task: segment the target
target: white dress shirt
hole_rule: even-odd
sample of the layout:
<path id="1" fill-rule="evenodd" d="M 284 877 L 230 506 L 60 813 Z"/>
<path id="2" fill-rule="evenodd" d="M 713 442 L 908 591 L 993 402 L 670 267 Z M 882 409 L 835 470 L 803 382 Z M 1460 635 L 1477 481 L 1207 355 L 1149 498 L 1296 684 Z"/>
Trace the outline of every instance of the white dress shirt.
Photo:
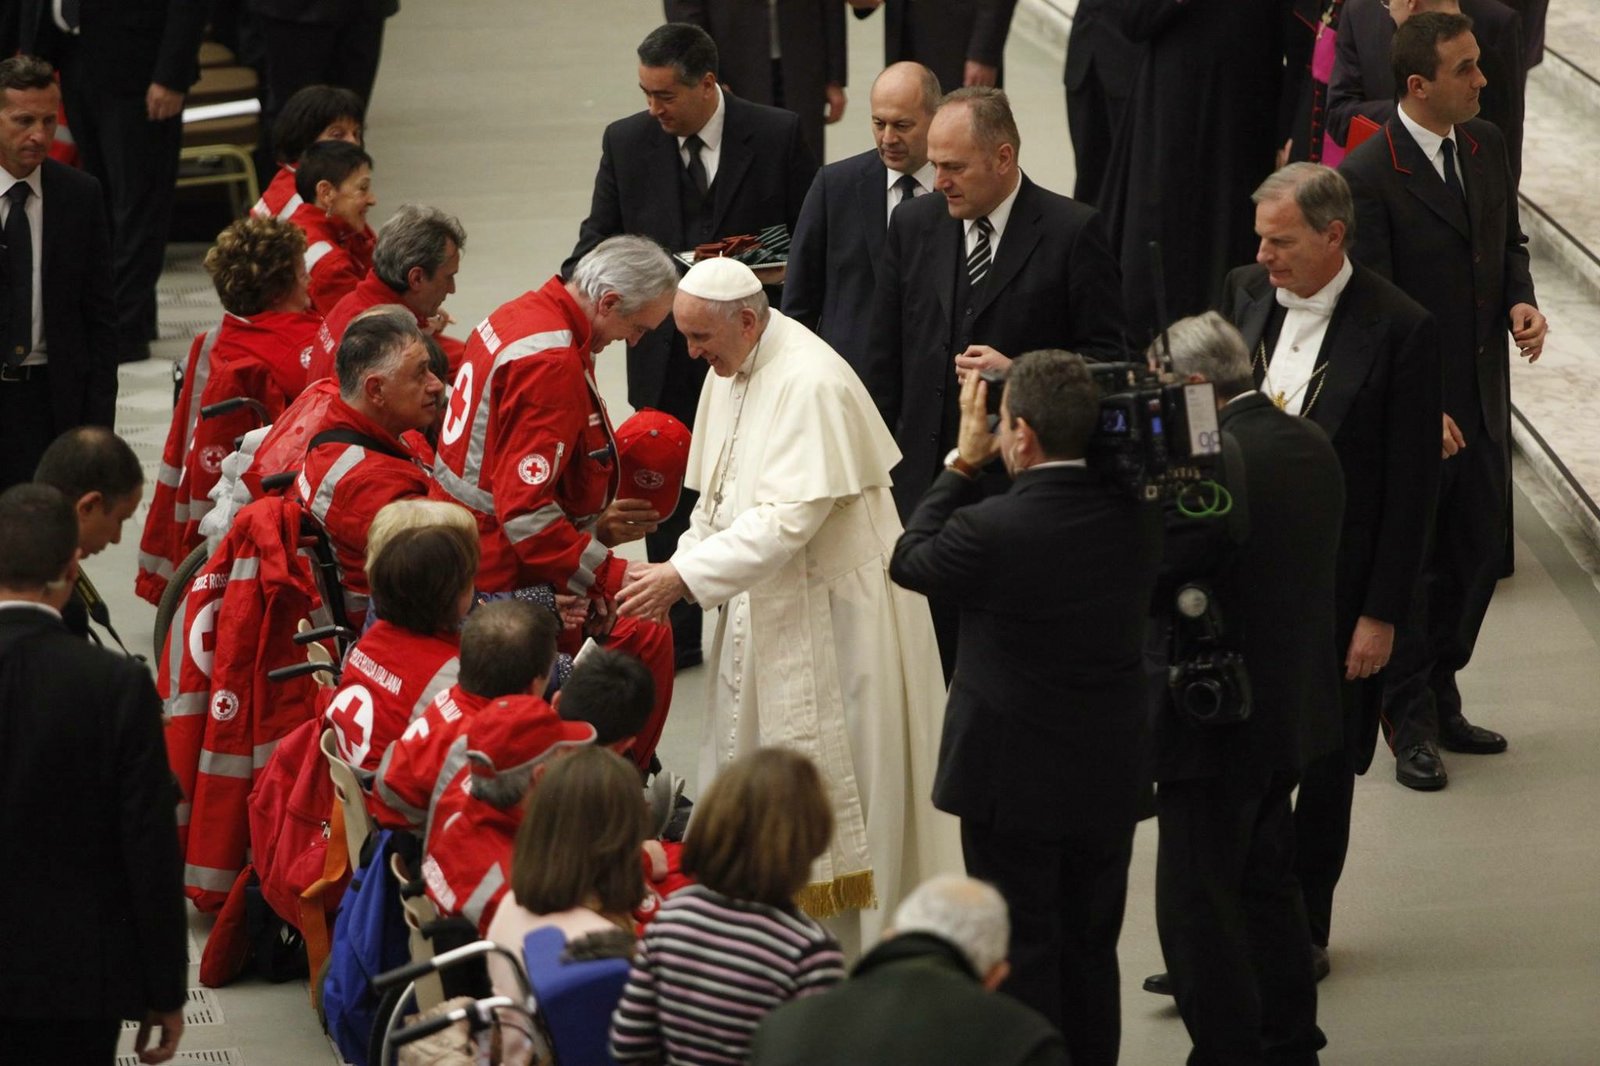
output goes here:
<path id="1" fill-rule="evenodd" d="M 1455 141 L 1453 126 L 1448 137 L 1442 137 L 1417 123 L 1408 115 L 1403 103 L 1396 110 L 1398 117 L 1424 154 L 1441 180 L 1445 180 L 1444 161 L 1442 146 L 1445 140 Z M 1456 161 L 1455 170 L 1463 188 L 1465 184 L 1465 174 L 1460 162 L 1459 143 L 1455 151 Z"/>
<path id="2" fill-rule="evenodd" d="M 987 216 L 993 228 L 989 238 L 991 264 L 995 261 L 1007 222 L 1021 185 L 1021 175 L 1019 171 L 1017 184 L 1009 194 Z M 977 244 L 977 219 L 965 219 L 964 223 L 965 231 L 965 252 L 969 258 Z"/>
<path id="3" fill-rule="evenodd" d="M 886 220 L 892 216 L 894 210 L 905 198 L 894 186 L 904 175 L 900 172 L 886 167 Z M 920 196 L 932 190 L 935 173 L 935 169 L 930 161 L 911 176 L 918 182 L 920 189 L 911 195 Z"/>
<path id="4" fill-rule="evenodd" d="M 712 115 L 698 133 L 703 145 L 700 151 L 700 159 L 705 169 L 708 188 L 715 179 L 720 158 L 720 148 L 725 122 L 725 100 L 720 85 L 718 90 L 718 102 Z M 685 144 L 687 137 L 678 137 L 679 153 L 683 165 L 687 168 L 690 156 Z"/>
<path id="5" fill-rule="evenodd" d="M 1319 382 L 1313 380 L 1326 331 L 1336 303 L 1353 274 L 1353 268 L 1347 256 L 1335 276 L 1316 293 L 1309 297 L 1300 297 L 1282 287 L 1276 290 L 1276 299 L 1287 311 L 1260 389 L 1291 414 L 1302 414 L 1308 399 L 1318 390 Z"/>
<path id="6" fill-rule="evenodd" d="M 43 365 L 47 362 L 46 345 L 43 330 L 43 315 L 41 265 L 43 228 L 42 168 L 37 168 L 24 179 L 16 178 L 0 167 L 0 232 L 8 220 L 12 205 L 6 193 L 20 181 L 30 185 L 32 192 L 25 205 L 25 214 L 30 226 L 32 246 L 32 346 L 30 352 L 20 365 L 27 366 Z"/>

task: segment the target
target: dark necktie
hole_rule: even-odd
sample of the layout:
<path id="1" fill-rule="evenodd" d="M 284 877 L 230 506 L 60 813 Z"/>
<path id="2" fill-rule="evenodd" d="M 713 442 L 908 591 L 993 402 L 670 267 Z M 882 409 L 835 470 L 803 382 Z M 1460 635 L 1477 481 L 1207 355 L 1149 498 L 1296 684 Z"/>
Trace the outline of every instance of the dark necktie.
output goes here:
<path id="1" fill-rule="evenodd" d="M 26 182 L 17 181 L 5 194 L 10 204 L 3 231 L 7 292 L 6 307 L 8 315 L 4 337 L 4 363 L 13 366 L 20 364 L 32 349 L 32 233 L 24 207 L 32 189 Z"/>
<path id="2" fill-rule="evenodd" d="M 975 289 L 980 285 L 988 273 L 991 263 L 991 248 L 990 235 L 994 228 L 986 215 L 976 220 L 977 239 L 974 247 L 967 259 L 967 266 L 971 288 Z"/>
<path id="3" fill-rule="evenodd" d="M 705 143 L 696 135 L 691 135 L 685 139 L 684 146 L 688 153 L 687 171 L 692 183 L 700 196 L 704 197 L 708 189 L 709 183 L 706 169 L 700 155 Z"/>
<path id="4" fill-rule="evenodd" d="M 1442 142 L 1444 181 L 1447 187 L 1465 204 L 1466 199 L 1463 186 L 1458 173 L 1455 160 L 1455 144 L 1453 140 L 1447 138 Z"/>
<path id="5" fill-rule="evenodd" d="M 896 208 L 916 196 L 921 187 L 920 183 L 912 175 L 904 174 L 894 184 L 893 188 L 900 194 L 894 206 Z"/>

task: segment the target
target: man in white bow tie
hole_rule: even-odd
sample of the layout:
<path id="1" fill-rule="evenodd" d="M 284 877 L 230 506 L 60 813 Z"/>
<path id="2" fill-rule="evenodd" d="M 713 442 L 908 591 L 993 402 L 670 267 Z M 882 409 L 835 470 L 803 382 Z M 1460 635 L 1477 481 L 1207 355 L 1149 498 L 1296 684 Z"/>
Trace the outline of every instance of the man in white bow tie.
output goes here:
<path id="1" fill-rule="evenodd" d="M 1354 776 L 1370 766 L 1378 728 L 1384 672 L 1394 648 L 1395 628 L 1406 620 L 1418 579 L 1440 475 L 1441 385 L 1436 325 L 1432 315 L 1393 284 L 1346 256 L 1356 219 L 1350 189 L 1341 174 L 1318 164 L 1294 163 L 1270 176 L 1253 194 L 1260 245 L 1256 264 L 1234 270 L 1227 278 L 1223 308 L 1249 345 L 1257 386 L 1284 409 L 1318 423 L 1330 437 L 1343 469 L 1346 497 L 1337 569 L 1335 649 L 1341 669 L 1345 740 L 1343 749 L 1305 769 L 1295 810 L 1296 870 L 1305 897 L 1319 975 L 1325 972 L 1333 893 L 1347 850 Z M 1409 764 L 1428 754 L 1397 750 L 1397 776 L 1408 785 Z"/>

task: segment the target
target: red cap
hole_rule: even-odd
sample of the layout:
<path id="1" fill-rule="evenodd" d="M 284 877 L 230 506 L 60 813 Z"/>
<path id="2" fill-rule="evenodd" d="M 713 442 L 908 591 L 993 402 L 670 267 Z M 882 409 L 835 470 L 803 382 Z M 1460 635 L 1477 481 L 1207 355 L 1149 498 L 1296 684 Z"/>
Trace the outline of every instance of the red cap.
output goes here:
<path id="1" fill-rule="evenodd" d="M 637 498 L 646 500 L 664 519 L 676 509 L 686 472 L 691 435 L 688 429 L 674 417 L 663 412 L 646 408 L 638 411 L 618 428 L 615 433 L 620 469 L 619 498 Z"/>
<path id="2" fill-rule="evenodd" d="M 473 716 L 466 729 L 467 755 L 471 772 L 477 776 L 492 777 L 541 763 L 567 750 L 591 745 L 597 737 L 594 727 L 587 722 L 563 720 L 542 698 L 513 696 L 495 699 Z"/>

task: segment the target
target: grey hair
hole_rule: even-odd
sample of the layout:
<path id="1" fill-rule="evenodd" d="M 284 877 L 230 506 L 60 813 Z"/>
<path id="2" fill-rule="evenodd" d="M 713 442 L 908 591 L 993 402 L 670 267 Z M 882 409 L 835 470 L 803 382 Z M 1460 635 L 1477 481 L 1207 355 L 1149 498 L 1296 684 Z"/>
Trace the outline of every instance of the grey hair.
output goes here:
<path id="1" fill-rule="evenodd" d="M 748 309 L 754 311 L 758 320 L 764 323 L 769 318 L 770 304 L 764 290 L 759 290 L 752 295 L 736 299 L 723 301 L 705 300 L 708 306 L 730 320 L 738 320 L 741 311 Z"/>
<path id="2" fill-rule="evenodd" d="M 469 774 L 468 790 L 472 797 L 501 810 L 509 810 L 525 798 L 531 786 L 534 763 L 493 775 Z"/>
<path id="3" fill-rule="evenodd" d="M 608 293 L 615 293 L 621 298 L 620 313 L 629 314 L 676 290 L 679 274 L 671 258 L 655 241 L 642 236 L 624 235 L 610 238 L 597 245 L 582 257 L 572 271 L 570 281 L 585 298 L 596 304 Z"/>
<path id="4" fill-rule="evenodd" d="M 449 246 L 452 241 L 458 250 L 465 250 L 466 233 L 459 219 L 431 206 L 404 203 L 381 227 L 373 254 L 372 270 L 380 280 L 399 293 L 408 289 L 407 275 L 413 267 L 421 267 L 430 278 L 437 272 L 449 255 Z"/>
<path id="5" fill-rule="evenodd" d="M 879 73 L 872 84 L 874 89 L 886 76 L 904 74 L 914 77 L 919 90 L 921 106 L 926 114 L 931 115 L 937 110 L 943 98 L 943 90 L 937 77 L 931 69 L 920 63 L 906 60 L 891 64 Z"/>
<path id="6" fill-rule="evenodd" d="M 1167 332 L 1174 370 L 1182 376 L 1196 375 L 1213 384 L 1217 397 L 1225 401 L 1255 388 L 1249 353 L 1238 330 L 1214 310 L 1181 319 L 1169 326 Z M 1160 346 L 1158 342 L 1150 348 L 1150 356 L 1157 355 Z"/>
<path id="7" fill-rule="evenodd" d="M 342 337 L 335 358 L 335 368 L 341 396 L 348 402 L 359 396 L 364 378 L 373 373 L 384 375 L 393 372 L 406 349 L 414 343 L 421 343 L 423 338 L 411 311 L 398 304 L 384 304 L 372 308 L 353 319 Z"/>
<path id="8" fill-rule="evenodd" d="M 1020 156 L 1021 138 L 1008 97 L 1003 90 L 994 87 L 971 86 L 954 89 L 943 98 L 939 109 L 961 105 L 967 106 L 972 135 L 977 145 L 986 151 L 994 151 L 1004 144 L 1012 145 L 1015 155 Z"/>
<path id="9" fill-rule="evenodd" d="M 1347 245 L 1354 234 L 1356 219 L 1352 195 L 1346 179 L 1337 171 L 1318 163 L 1294 162 L 1269 175 L 1252 194 L 1252 203 L 1259 204 L 1265 201 L 1292 198 L 1310 227 L 1317 233 L 1324 233 L 1334 221 L 1343 222 L 1345 229 L 1345 241 Z"/>
<path id="10" fill-rule="evenodd" d="M 1007 957 L 1010 929 L 1006 903 L 998 891 L 987 883 L 960 875 L 944 874 L 932 877 L 915 888 L 896 911 L 891 925 L 896 933 L 926 932 L 948 941 L 960 950 L 981 979 Z"/>

